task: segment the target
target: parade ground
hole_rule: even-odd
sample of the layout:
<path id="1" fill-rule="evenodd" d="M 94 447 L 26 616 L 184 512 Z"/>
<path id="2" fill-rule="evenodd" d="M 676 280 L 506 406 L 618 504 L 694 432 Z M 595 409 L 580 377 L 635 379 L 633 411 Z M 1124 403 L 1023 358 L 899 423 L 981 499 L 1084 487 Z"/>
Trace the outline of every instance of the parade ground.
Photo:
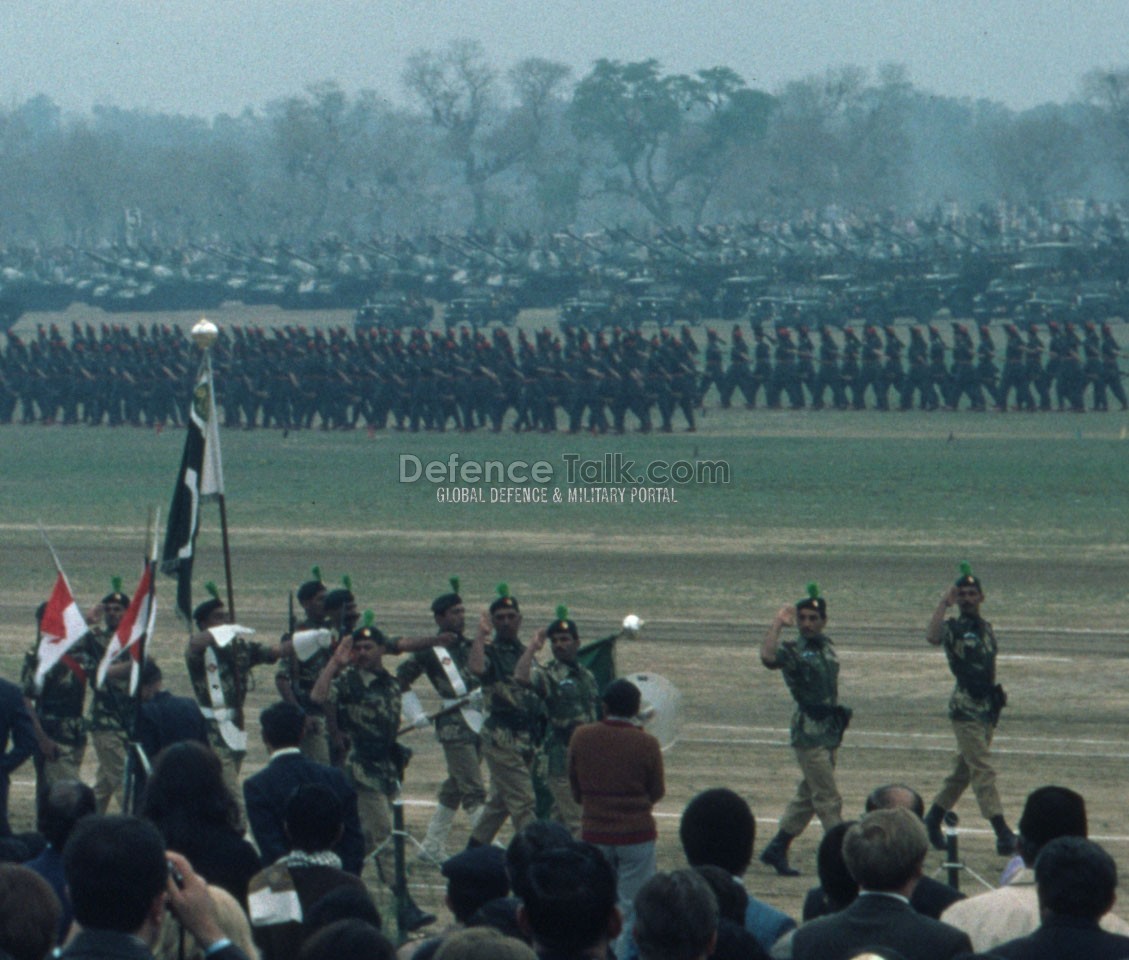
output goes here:
<path id="1" fill-rule="evenodd" d="M 760 667 L 758 645 L 774 613 L 816 580 L 829 603 L 829 630 L 841 659 L 840 697 L 855 713 L 837 761 L 846 814 L 856 816 L 869 789 L 888 781 L 905 781 L 930 798 L 947 771 L 953 743 L 945 709 L 952 683 L 942 654 L 923 640 L 929 614 L 966 559 L 985 583 L 984 613 L 1000 638 L 999 678 L 1009 695 L 995 745 L 1000 790 L 1013 827 L 1028 791 L 1047 782 L 1073 786 L 1088 800 L 1091 833 L 1124 867 L 1129 861 L 1123 790 L 1127 766 L 1129 571 L 1128 414 L 909 413 L 708 410 L 695 433 L 606 435 L 225 430 L 222 445 L 237 620 L 272 642 L 287 629 L 288 595 L 317 563 L 330 584 L 349 574 L 360 603 L 388 634 L 432 632 L 428 603 L 457 574 L 472 617 L 504 580 L 521 603 L 527 639 L 565 603 L 587 641 L 607 635 L 631 612 L 646 621 L 640 637 L 618 643 L 618 671 L 661 673 L 682 691 L 682 735 L 666 753 L 667 797 L 659 806 L 661 866 L 679 866 L 678 815 L 691 795 L 724 784 L 748 799 L 757 816 L 759 852 L 797 780 L 786 729 L 793 705 L 779 676 Z M 167 512 L 184 442 L 184 429 L 0 426 L 0 672 L 13 680 L 34 637 L 33 611 L 51 589 L 55 571 L 37 524 L 43 524 L 82 607 L 97 601 L 119 574 L 130 591 L 140 574 L 149 506 Z M 422 835 L 442 772 L 441 750 L 427 732 L 404 737 L 415 752 L 404 787 L 408 829 Z M 817 823 L 792 848 L 803 878 L 784 880 L 755 862 L 747 878 L 750 891 L 798 916 L 803 893 L 813 884 Z M 160 578 L 158 625 L 151 649 L 174 693 L 190 693 L 182 657 L 187 630 L 172 614 L 175 584 Z M 960 802 L 961 848 L 971 869 L 994 883 L 1003 864 L 970 793 Z M 208 579 L 223 584 L 218 509 L 202 503 L 194 595 Z M 249 697 L 247 774 L 266 759 L 256 735 L 258 710 L 274 698 L 273 670 L 259 668 Z M 31 764 L 14 776 L 13 826 L 31 826 Z M 438 872 L 413 868 L 421 906 L 441 904 Z M 466 823 L 459 818 L 452 842 L 465 841 Z"/>

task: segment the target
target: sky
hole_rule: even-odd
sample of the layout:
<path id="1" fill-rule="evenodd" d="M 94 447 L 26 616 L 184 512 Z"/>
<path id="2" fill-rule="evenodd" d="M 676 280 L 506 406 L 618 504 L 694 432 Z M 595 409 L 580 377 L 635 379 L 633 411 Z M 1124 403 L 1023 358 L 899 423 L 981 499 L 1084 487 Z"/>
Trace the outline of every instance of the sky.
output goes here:
<path id="1" fill-rule="evenodd" d="M 95 104 L 208 117 L 261 108 L 272 101 L 301 93 L 311 84 L 334 79 L 350 94 L 368 88 L 397 106 L 408 102 L 401 78 L 408 55 L 422 49 L 440 50 L 454 38 L 481 40 L 491 61 L 502 71 L 525 57 L 538 56 L 567 63 L 579 79 L 599 57 L 626 61 L 655 58 L 671 73 L 723 65 L 735 69 L 749 85 L 775 93 L 786 83 L 842 65 L 857 65 L 875 72 L 883 63 L 903 64 L 917 89 L 942 95 L 994 100 L 1017 110 L 1078 99 L 1081 76 L 1091 69 L 1129 66 L 1129 0 L 666 0 L 291 0 L 0 0 L 0 108 L 44 93 L 69 113 L 88 113 Z"/>

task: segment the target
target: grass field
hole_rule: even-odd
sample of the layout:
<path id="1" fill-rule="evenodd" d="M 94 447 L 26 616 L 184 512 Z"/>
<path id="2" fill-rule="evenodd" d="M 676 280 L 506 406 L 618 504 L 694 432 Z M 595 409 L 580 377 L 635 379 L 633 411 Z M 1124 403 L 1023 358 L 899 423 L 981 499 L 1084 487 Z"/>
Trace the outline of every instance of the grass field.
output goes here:
<path id="1" fill-rule="evenodd" d="M 1122 818 L 1127 703 L 1124 625 L 1129 615 L 1129 547 L 1126 517 L 1127 415 L 709 412 L 693 435 L 602 437 L 560 435 L 224 432 L 223 449 L 238 619 L 272 637 L 286 628 L 287 594 L 318 562 L 329 579 L 350 573 L 360 599 L 392 633 L 430 630 L 427 603 L 458 573 L 469 605 L 478 608 L 504 579 L 522 602 L 527 631 L 551 619 L 555 605 L 564 601 L 589 639 L 605 634 L 629 611 L 648 621 L 640 640 L 619 645 L 620 671 L 652 670 L 670 678 L 684 692 L 684 736 L 667 754 L 668 799 L 660 805 L 662 863 L 677 865 L 677 815 L 694 791 L 729 784 L 753 804 L 763 841 L 791 792 L 795 770 L 786 742 L 791 703 L 779 678 L 760 668 L 755 648 L 775 610 L 816 579 L 829 599 L 830 626 L 842 659 L 841 696 L 856 712 L 840 756 L 841 789 L 852 814 L 873 785 L 903 779 L 930 795 L 946 771 L 952 740 L 944 713 L 951 682 L 942 655 L 924 645 L 924 622 L 964 558 L 982 575 L 1002 648 L 999 672 L 1011 698 L 996 741 L 1001 790 L 1012 821 L 1032 787 L 1054 781 L 1080 789 L 1091 803 L 1091 829 L 1124 865 L 1129 861 L 1129 832 Z M 182 431 L 3 426 L 0 430 L 0 577 L 0 665 L 12 677 L 33 635 L 31 612 L 51 587 L 53 572 L 35 522 L 42 519 L 82 603 L 99 598 L 116 572 L 132 585 L 142 554 L 146 508 L 167 509 L 183 444 Z M 549 461 L 565 502 L 554 504 L 440 503 L 433 483 L 399 483 L 400 455 L 443 461 L 456 452 L 463 460 Z M 730 483 L 678 486 L 675 503 L 569 503 L 564 456 L 598 459 L 609 452 L 637 461 L 712 460 L 729 464 Z M 421 831 L 442 772 L 439 748 L 424 735 L 411 734 L 416 755 L 406 783 L 409 825 Z M 807 877 L 784 882 L 755 864 L 749 889 L 796 914 L 811 877 L 819 830 L 813 827 L 794 848 Z M 184 634 L 171 615 L 172 581 L 161 579 L 162 614 L 153 648 L 175 690 L 188 691 L 178 663 Z M 960 805 L 969 865 L 994 881 L 1001 865 L 970 795 Z M 221 577 L 217 510 L 203 507 L 196 585 Z M 13 807 L 17 824 L 29 816 L 30 770 L 20 770 Z M 273 683 L 263 674 L 251 694 L 253 709 L 270 701 Z M 439 903 L 438 887 L 426 886 L 421 901 Z M 417 870 L 414 882 L 435 885 L 436 875 Z M 264 759 L 257 745 L 248 759 L 252 768 Z"/>

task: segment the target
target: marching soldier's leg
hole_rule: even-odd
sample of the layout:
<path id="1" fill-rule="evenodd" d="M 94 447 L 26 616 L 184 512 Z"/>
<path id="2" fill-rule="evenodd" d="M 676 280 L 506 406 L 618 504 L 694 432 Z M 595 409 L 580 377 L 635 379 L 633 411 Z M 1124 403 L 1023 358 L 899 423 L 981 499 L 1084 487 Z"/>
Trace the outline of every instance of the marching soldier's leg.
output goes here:
<path id="1" fill-rule="evenodd" d="M 125 742 L 118 733 L 108 730 L 92 732 L 92 738 L 98 763 L 94 790 L 98 812 L 102 814 L 107 813 L 113 795 L 122 791 L 124 782 L 126 747 Z"/>
<path id="2" fill-rule="evenodd" d="M 579 838 L 581 822 L 581 806 L 573 799 L 570 782 L 566 776 L 550 776 L 548 783 L 553 799 L 552 817 L 565 826 L 574 838 Z"/>
<path id="3" fill-rule="evenodd" d="M 331 765 L 330 746 L 324 718 L 320 716 L 312 715 L 307 718 L 302 738 L 299 744 L 299 748 L 304 756 L 313 761 L 325 765 Z"/>
<path id="4" fill-rule="evenodd" d="M 835 781 L 835 751 L 820 750 L 807 752 L 801 766 L 803 772 L 811 793 L 812 806 L 825 831 L 842 821 L 842 799 Z"/>

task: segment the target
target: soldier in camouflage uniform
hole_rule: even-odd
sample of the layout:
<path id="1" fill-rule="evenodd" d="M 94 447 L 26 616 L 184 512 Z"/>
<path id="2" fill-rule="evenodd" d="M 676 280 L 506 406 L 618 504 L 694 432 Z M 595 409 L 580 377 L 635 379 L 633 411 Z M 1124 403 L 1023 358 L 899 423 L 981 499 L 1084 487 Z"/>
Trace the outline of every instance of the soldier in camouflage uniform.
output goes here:
<path id="1" fill-rule="evenodd" d="M 221 646 L 212 630 L 230 625 L 227 610 L 217 597 L 197 605 L 192 614 L 199 632 L 190 637 L 186 651 L 186 663 L 193 690 L 207 723 L 209 744 L 220 758 L 225 782 L 242 810 L 242 791 L 239 784 L 239 773 L 247 750 L 243 708 L 246 696 L 251 684 L 251 671 L 255 666 L 277 662 L 281 654 L 288 652 L 289 645 L 271 646 L 247 639 L 247 632 L 241 633 L 237 630 L 229 642 Z"/>
<path id="2" fill-rule="evenodd" d="M 581 806 L 573 797 L 568 775 L 567 754 L 573 731 L 580 725 L 595 722 L 599 717 L 599 692 L 596 680 L 590 671 L 578 661 L 579 635 L 575 621 L 568 619 L 566 608 L 558 607 L 556 619 L 536 635 L 529 648 L 534 655 L 542 649 L 547 641 L 551 643 L 553 661 L 530 671 L 534 664 L 532 659 L 520 659 L 514 675 L 518 682 L 529 685 L 543 700 L 548 716 L 548 728 L 543 747 L 548 763 L 548 785 L 553 798 L 553 817 L 568 828 L 574 836 L 579 837 L 581 818 Z"/>
<path id="3" fill-rule="evenodd" d="M 98 762 L 94 790 L 99 813 L 106 813 L 114 793 L 123 789 L 128 743 L 133 720 L 132 702 L 128 689 L 131 666 L 128 653 L 123 651 L 108 669 L 105 681 L 100 687 L 95 687 L 91 703 L 88 725 Z M 130 597 L 120 590 L 120 578 L 114 578 L 113 590 L 101 600 L 102 626 L 95 625 L 78 643 L 90 650 L 96 670 L 130 602 Z"/>
<path id="4" fill-rule="evenodd" d="M 21 677 L 24 700 L 35 732 L 38 749 L 35 760 L 37 775 L 37 808 L 41 805 L 51 784 L 61 780 L 80 780 L 82 763 L 87 743 L 87 731 L 83 716 L 89 677 L 94 677 L 98 664 L 95 647 L 88 634 L 72 646 L 45 674 L 40 685 L 36 685 L 35 678 L 39 662 L 39 638 L 25 656 Z M 44 602 L 36 611 L 37 623 L 41 622 L 46 606 Z"/>
<path id="5" fill-rule="evenodd" d="M 392 800 L 399 792 L 406 756 L 397 743 L 401 709 L 400 683 L 383 667 L 382 655 L 453 641 L 451 634 L 400 640 L 390 639 L 369 623 L 341 640 L 310 694 L 313 701 L 324 705 L 339 736 L 348 740 L 345 771 L 358 796 L 358 810 L 364 835 L 366 856 L 376 851 L 377 866 L 384 884 L 397 887 L 392 844 L 388 842 L 392 832 Z M 406 913 L 401 915 L 401 929 L 413 929 L 435 919 L 421 912 L 401 888 Z"/>
<path id="6" fill-rule="evenodd" d="M 459 806 L 464 808 L 474 827 L 486 798 L 481 771 L 481 747 L 479 733 L 484 719 L 476 706 L 481 703 L 480 683 L 467 667 L 471 642 L 465 635 L 465 607 L 458 591 L 458 579 L 452 578 L 452 591 L 441 595 L 432 602 L 431 609 L 437 626 L 442 633 L 455 636 L 449 644 L 419 651 L 398 666 L 397 677 L 404 695 L 405 715 L 419 728 L 431 723 L 410 686 L 425 673 L 436 692 L 444 701 L 444 710 L 434 718 L 436 737 L 443 749 L 448 776 L 439 787 L 437 808 L 429 823 L 421 851 L 421 858 L 437 864 L 446 858 L 445 844 Z M 464 704 L 458 703 L 468 696 L 478 699 Z"/>
<path id="7" fill-rule="evenodd" d="M 966 788 L 971 784 L 983 816 L 991 823 L 997 839 L 996 848 L 999 855 L 1010 855 L 1016 849 L 1016 837 L 1006 823 L 990 760 L 990 746 L 1006 696 L 996 681 L 997 644 L 991 624 L 979 616 L 979 610 L 984 598 L 981 584 L 967 564 L 962 564 L 961 575 L 943 597 L 933 613 L 926 633 L 929 644 L 943 647 L 956 682 L 949 704 L 949 714 L 958 746 L 952 771 L 945 780 L 926 817 L 931 842 L 937 849 L 946 849 L 941 826 L 946 812 L 952 809 Z M 946 618 L 947 609 L 956 603 L 960 609 L 960 618 Z"/>
<path id="8" fill-rule="evenodd" d="M 469 670 L 481 680 L 488 712 L 482 729 L 483 755 L 491 774 L 490 791 L 481 817 L 471 834 L 470 845 L 475 846 L 490 843 L 509 815 L 516 832 L 534 820 L 536 802 L 531 773 L 536 751 L 544 734 L 545 718 L 540 698 L 516 679 L 520 661 L 525 660 L 523 668 L 527 676 L 534 652 L 521 644 L 518 636 L 522 619 L 517 601 L 502 583 L 497 597 L 482 615 L 468 661 Z M 494 641 L 486 644 L 493 629 Z"/>
<path id="9" fill-rule="evenodd" d="M 762 644 L 761 659 L 766 668 L 781 671 L 796 704 L 791 723 L 790 739 L 802 776 L 795 795 L 781 817 L 777 834 L 759 858 L 785 877 L 799 874 L 788 864 L 787 855 L 789 844 L 807 826 L 813 815 L 818 816 L 825 831 L 841 822 L 842 801 L 834 776 L 836 753 L 852 712 L 838 703 L 839 664 L 831 641 L 823 632 L 827 622 L 826 602 L 812 583 L 805 598 L 779 610 Z M 799 635 L 796 640 L 780 642 L 782 628 L 798 623 Z"/>
<path id="10" fill-rule="evenodd" d="M 315 762 L 329 764 L 331 760 L 329 737 L 322 708 L 310 701 L 310 692 L 332 653 L 331 643 L 317 644 L 311 653 L 300 644 L 290 643 L 287 654 L 280 657 L 275 678 L 276 686 L 282 699 L 298 706 L 306 713 L 307 719 L 299 746 L 303 754 Z M 314 567 L 314 578 L 303 583 L 297 591 L 297 597 L 305 615 L 282 640 L 293 641 L 294 634 L 330 629 L 325 611 L 326 587 L 321 580 L 319 571 Z"/>

